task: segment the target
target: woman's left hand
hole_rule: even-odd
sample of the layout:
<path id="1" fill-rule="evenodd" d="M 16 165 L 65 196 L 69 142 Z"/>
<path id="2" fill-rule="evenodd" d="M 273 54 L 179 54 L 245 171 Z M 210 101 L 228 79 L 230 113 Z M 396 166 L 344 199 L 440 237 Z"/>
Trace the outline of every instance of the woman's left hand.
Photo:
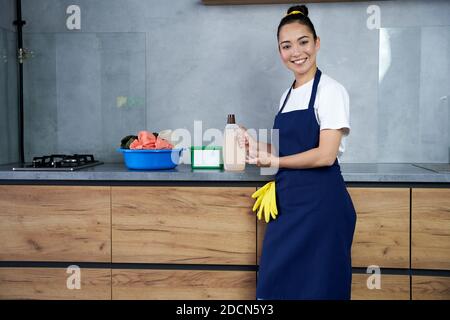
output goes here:
<path id="1" fill-rule="evenodd" d="M 279 158 L 266 151 L 260 151 L 262 150 L 258 151 L 250 152 L 247 159 L 246 160 L 247 163 L 256 165 L 259 167 L 278 167 L 279 165 Z"/>

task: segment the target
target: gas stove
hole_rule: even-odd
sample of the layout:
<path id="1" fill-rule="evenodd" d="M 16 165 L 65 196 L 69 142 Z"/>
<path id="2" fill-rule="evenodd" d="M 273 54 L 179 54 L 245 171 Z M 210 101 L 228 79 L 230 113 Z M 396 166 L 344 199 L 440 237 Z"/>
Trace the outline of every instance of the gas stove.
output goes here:
<path id="1" fill-rule="evenodd" d="M 34 157 L 32 163 L 26 163 L 12 169 L 12 170 L 17 171 L 73 171 L 97 165 L 104 164 L 102 162 L 95 160 L 93 155 L 87 154 L 76 154 L 70 155 L 57 154 L 53 155 L 50 155 L 38 157 Z"/>

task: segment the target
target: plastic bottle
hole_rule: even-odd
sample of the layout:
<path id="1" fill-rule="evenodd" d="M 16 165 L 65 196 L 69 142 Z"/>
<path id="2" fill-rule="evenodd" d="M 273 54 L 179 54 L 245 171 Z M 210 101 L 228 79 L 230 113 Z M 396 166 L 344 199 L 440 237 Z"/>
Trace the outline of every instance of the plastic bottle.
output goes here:
<path id="1" fill-rule="evenodd" d="M 224 169 L 227 171 L 245 171 L 245 147 L 240 147 L 238 141 L 238 134 L 239 126 L 235 122 L 235 114 L 229 114 L 227 119 L 227 123 L 225 127 L 224 137 L 223 142 L 223 155 Z"/>

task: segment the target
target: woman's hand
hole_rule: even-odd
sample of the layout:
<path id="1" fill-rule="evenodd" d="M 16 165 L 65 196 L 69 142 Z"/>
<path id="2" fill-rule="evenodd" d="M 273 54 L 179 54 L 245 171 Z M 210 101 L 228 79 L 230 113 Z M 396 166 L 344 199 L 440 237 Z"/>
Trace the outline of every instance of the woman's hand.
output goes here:
<path id="1" fill-rule="evenodd" d="M 257 150 L 255 151 L 251 151 L 246 159 L 246 163 L 253 164 L 254 164 L 259 167 L 271 167 L 278 168 L 279 166 L 279 158 L 266 151 L 262 150 Z"/>
<path id="2" fill-rule="evenodd" d="M 258 165 L 256 166 L 261 167 L 279 167 L 279 158 L 273 155 L 267 150 L 259 150 L 260 146 L 256 140 L 247 132 L 247 128 L 239 124 L 240 129 L 237 136 L 238 140 L 239 147 L 245 147 L 246 153 L 246 163 Z"/>
<path id="3" fill-rule="evenodd" d="M 237 125 L 239 126 L 238 134 L 237 135 L 238 143 L 240 148 L 244 148 L 244 146 L 247 150 L 250 143 L 250 139 L 254 140 L 253 139 L 247 132 L 247 128 L 241 125 Z"/>
<path id="4" fill-rule="evenodd" d="M 239 128 L 237 136 L 238 144 L 240 148 L 245 148 L 246 154 L 246 158 L 248 158 L 250 153 L 253 153 L 258 148 L 258 144 L 256 140 L 247 132 L 247 128 L 239 124 Z"/>

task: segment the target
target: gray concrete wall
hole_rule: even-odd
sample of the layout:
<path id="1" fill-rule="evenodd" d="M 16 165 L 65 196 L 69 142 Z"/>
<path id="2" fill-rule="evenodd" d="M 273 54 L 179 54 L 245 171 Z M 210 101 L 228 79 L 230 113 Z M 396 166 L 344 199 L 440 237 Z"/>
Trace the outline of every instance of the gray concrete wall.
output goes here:
<path id="1" fill-rule="evenodd" d="M 14 28 L 13 22 L 15 19 L 16 12 L 15 11 L 15 0 L 0 0 L 0 28 L 5 29 L 11 31 L 15 31 L 15 26 Z"/>
<path id="2" fill-rule="evenodd" d="M 15 11 L 14 0 L 0 0 L 0 93 L 0 164 L 5 164 L 18 161 L 19 156 L 18 151 L 18 118 L 17 95 L 17 87 L 16 50 L 16 34 L 12 23 L 15 19 Z"/>
<path id="3" fill-rule="evenodd" d="M 121 161 L 120 155 L 115 150 L 121 137 L 144 129 L 152 131 L 167 129 L 185 128 L 193 132 L 195 120 L 203 120 L 203 129 L 224 127 L 227 113 L 236 113 L 237 121 L 251 128 L 271 128 L 281 94 L 292 81 L 292 75 L 283 66 L 278 55 L 276 40 L 276 26 L 289 5 L 204 6 L 197 0 L 150 1 L 90 0 L 23 0 L 23 14 L 26 22 L 24 42 L 34 53 L 34 57 L 25 63 L 25 119 L 26 157 L 59 152 L 78 153 L 91 152 L 105 161 Z M 318 60 L 321 70 L 342 83 L 350 93 L 352 131 L 347 141 L 347 151 L 341 160 L 345 162 L 447 162 L 449 141 L 449 41 L 450 1 L 381 1 L 367 2 L 308 4 L 311 18 L 321 39 L 321 49 Z M 81 31 L 71 31 L 66 28 L 66 7 L 77 3 L 81 8 Z M 368 6 L 374 4 L 381 8 L 381 29 L 369 30 L 366 25 Z M 385 69 L 380 81 L 380 65 Z"/>

